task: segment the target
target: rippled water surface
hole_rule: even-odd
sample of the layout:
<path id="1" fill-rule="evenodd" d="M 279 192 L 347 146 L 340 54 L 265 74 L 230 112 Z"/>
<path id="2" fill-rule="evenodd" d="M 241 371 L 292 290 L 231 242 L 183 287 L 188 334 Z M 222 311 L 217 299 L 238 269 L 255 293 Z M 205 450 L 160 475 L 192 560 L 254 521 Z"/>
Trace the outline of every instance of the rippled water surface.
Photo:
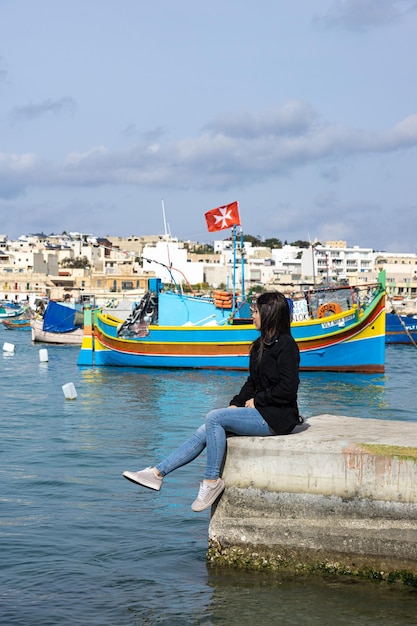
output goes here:
<path id="1" fill-rule="evenodd" d="M 0 385 L 1 405 L 0 428 L 0 623 L 6 625 L 38 626 L 57 625 L 136 625 L 237 624 L 380 625 L 417 624 L 417 591 L 363 583 L 276 578 L 264 574 L 209 569 L 205 560 L 210 511 L 196 514 L 190 510 L 202 472 L 204 457 L 167 478 L 160 494 L 135 487 L 120 476 L 125 469 L 139 469 L 166 454 L 196 427 L 209 409 L 224 405 L 244 381 L 245 373 L 168 371 L 78 368 L 76 347 L 48 346 L 49 362 L 40 363 L 39 346 L 31 343 L 30 333 L 0 329 L 0 343 L 15 343 L 15 354 L 0 352 Z M 299 405 L 305 418 L 323 412 L 371 418 L 417 421 L 415 376 L 417 351 L 413 346 L 387 346 L 387 372 L 383 375 L 302 374 Z M 61 385 L 73 382 L 79 395 L 76 400 L 65 400 Z"/>

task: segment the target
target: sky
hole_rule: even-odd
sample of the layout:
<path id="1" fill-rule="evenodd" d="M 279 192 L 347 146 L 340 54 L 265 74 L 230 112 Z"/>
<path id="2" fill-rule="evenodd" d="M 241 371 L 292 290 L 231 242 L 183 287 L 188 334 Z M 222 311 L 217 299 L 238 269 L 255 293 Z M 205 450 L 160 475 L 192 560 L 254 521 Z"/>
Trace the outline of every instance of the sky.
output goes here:
<path id="1" fill-rule="evenodd" d="M 283 242 L 345 240 L 347 244 L 393 252 L 417 252 L 417 0 L 188 0 L 0 0 L 0 232 L 12 239 L 24 234 L 80 232 L 102 237 L 169 234 L 180 239 L 206 242 L 231 235 L 230 229 L 214 235 L 207 230 L 204 214 L 215 207 L 238 200 L 242 232 L 264 238 L 276 237 Z"/>

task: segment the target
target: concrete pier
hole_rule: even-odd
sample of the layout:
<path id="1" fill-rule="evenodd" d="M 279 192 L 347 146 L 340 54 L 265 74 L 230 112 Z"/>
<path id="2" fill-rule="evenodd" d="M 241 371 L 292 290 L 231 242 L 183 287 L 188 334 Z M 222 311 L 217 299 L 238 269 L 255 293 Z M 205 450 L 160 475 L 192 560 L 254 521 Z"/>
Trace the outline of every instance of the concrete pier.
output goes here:
<path id="1" fill-rule="evenodd" d="M 417 423 L 326 415 L 313 416 L 290 435 L 266 438 L 232 437 L 228 439 L 228 450 L 223 473 L 226 489 L 212 515 L 209 531 L 208 562 L 238 567 L 284 570 L 288 572 L 328 572 L 394 581 L 417 586 Z"/>

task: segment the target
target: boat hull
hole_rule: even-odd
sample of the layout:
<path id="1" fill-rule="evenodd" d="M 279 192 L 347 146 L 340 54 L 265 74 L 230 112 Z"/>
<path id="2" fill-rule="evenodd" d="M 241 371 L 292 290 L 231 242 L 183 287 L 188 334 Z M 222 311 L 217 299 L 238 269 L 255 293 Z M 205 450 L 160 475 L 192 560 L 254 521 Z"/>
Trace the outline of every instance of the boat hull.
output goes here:
<path id="1" fill-rule="evenodd" d="M 386 318 L 386 344 L 406 344 L 417 343 L 417 317 L 411 317 L 403 315 L 398 315 L 395 313 L 387 313 Z"/>
<path id="2" fill-rule="evenodd" d="M 81 345 L 83 340 L 84 333 L 82 327 L 75 330 L 66 332 L 61 332 L 43 331 L 43 320 L 37 318 L 30 321 L 33 342 L 38 342 L 54 344 Z"/>
<path id="3" fill-rule="evenodd" d="M 2 323 L 5 328 L 9 330 L 23 330 L 30 331 L 31 329 L 30 323 L 30 319 L 10 319 L 6 320 L 2 320 Z"/>
<path id="4" fill-rule="evenodd" d="M 24 313 L 25 309 L 24 307 L 12 307 L 14 306 L 8 307 L 0 306 L 0 318 L 1 320 L 5 320 L 12 319 L 18 317 Z"/>

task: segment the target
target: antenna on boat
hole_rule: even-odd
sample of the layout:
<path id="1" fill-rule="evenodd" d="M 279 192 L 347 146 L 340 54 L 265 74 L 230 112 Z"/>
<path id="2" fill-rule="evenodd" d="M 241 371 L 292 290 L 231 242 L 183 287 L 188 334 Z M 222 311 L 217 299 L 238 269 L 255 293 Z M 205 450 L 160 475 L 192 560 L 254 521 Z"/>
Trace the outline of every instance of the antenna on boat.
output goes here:
<path id="1" fill-rule="evenodd" d="M 165 200 L 161 199 L 164 225 L 165 239 L 167 246 L 167 253 L 168 267 L 172 267 L 171 259 L 170 258 L 170 254 L 169 239 L 167 226 L 165 210 L 164 201 Z M 171 276 L 172 278 L 172 273 Z"/>
<path id="2" fill-rule="evenodd" d="M 166 218 L 164 203 L 164 201 L 165 200 L 161 199 L 162 207 L 163 219 L 164 223 L 164 227 L 165 239 L 168 240 L 168 234 Z"/>
<path id="3" fill-rule="evenodd" d="M 316 289 L 316 280 L 315 261 L 315 249 L 317 245 L 318 242 L 316 238 L 315 238 L 314 242 L 312 242 L 310 237 L 310 233 L 308 233 L 308 239 L 311 247 L 312 257 L 312 267 L 313 279 L 314 289 Z"/>

